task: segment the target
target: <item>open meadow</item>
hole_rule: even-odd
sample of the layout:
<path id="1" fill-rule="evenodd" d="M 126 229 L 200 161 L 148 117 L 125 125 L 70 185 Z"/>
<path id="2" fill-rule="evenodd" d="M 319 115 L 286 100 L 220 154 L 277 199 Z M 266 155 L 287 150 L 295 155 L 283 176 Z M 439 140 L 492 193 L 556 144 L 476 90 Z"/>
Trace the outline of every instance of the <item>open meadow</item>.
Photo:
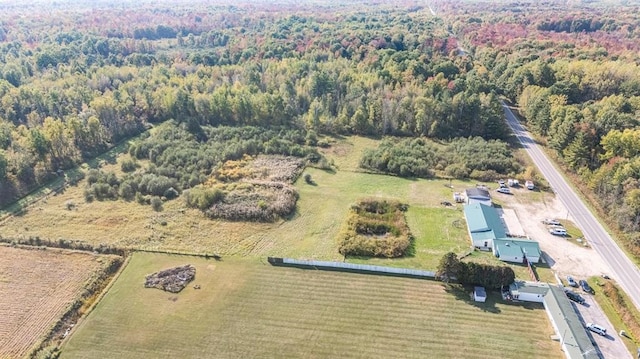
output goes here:
<path id="1" fill-rule="evenodd" d="M 105 256 L 53 249 L 23 249 L 0 245 L 0 358 L 21 358 L 37 348 L 73 303 L 81 298 L 90 282 L 111 263 L 110 256 Z"/>
<path id="2" fill-rule="evenodd" d="M 356 358 L 389 357 L 424 358 L 514 358 L 529 357 L 562 358 L 559 344 L 549 339 L 553 332 L 541 305 L 506 305 L 497 299 L 498 294 L 490 293 L 486 303 L 473 303 L 464 290 L 449 289 L 441 283 L 414 279 L 273 267 L 262 261 L 249 258 L 225 258 L 221 261 L 188 256 L 136 253 L 111 289 L 88 317 L 77 326 L 73 335 L 62 349 L 62 358 L 146 358 L 169 357 L 193 358 L 214 357 L 228 358 L 249 357 L 333 357 Z M 196 279 L 180 293 L 175 294 L 143 287 L 144 277 L 152 272 L 183 264 L 196 266 Z M 527 330 L 517 330 L 525 322 Z"/>
<path id="3" fill-rule="evenodd" d="M 434 269 L 441 256 L 451 250 L 461 254 L 468 250 L 469 245 L 461 207 L 449 208 L 439 205 L 442 200 L 451 201 L 452 190 L 445 180 L 416 180 L 361 172 L 357 167 L 363 151 L 378 145 L 376 140 L 358 137 L 342 138 L 324 154 L 335 163 L 336 171 L 326 171 L 309 167 L 305 172 L 310 174 L 314 184 L 307 184 L 302 178 L 295 183 L 300 194 L 296 212 L 291 218 L 274 223 L 232 222 L 210 219 L 204 216 L 199 210 L 186 208 L 181 198 L 165 202 L 161 212 L 155 212 L 151 207 L 121 200 L 86 202 L 83 195 L 85 181 L 81 181 L 78 186 L 69 186 L 64 193 L 46 199 L 27 209 L 25 213 L 0 224 L 3 236 L 9 238 L 37 238 L 79 240 L 95 245 L 102 244 L 139 249 L 227 255 L 254 256 L 276 255 L 288 257 L 331 260 L 342 260 L 336 238 L 351 205 L 361 198 L 374 197 L 397 200 L 410 205 L 406 216 L 415 239 L 414 255 L 391 261 L 385 261 L 388 265 Z M 104 165 L 103 170 L 119 171 L 118 162 Z M 459 190 L 467 187 L 468 183 L 453 181 L 453 186 Z M 71 210 L 66 206 L 69 202 L 75 203 Z"/>

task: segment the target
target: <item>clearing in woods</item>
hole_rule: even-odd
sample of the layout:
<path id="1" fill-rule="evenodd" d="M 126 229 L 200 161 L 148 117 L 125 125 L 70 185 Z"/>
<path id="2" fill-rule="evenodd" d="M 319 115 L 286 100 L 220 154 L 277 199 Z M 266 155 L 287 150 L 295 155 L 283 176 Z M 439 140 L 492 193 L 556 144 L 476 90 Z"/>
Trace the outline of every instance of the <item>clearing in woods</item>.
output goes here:
<path id="1" fill-rule="evenodd" d="M 104 269 L 112 261 L 106 256 L 52 249 L 45 250 L 16 248 L 0 245 L 0 358 L 20 358 L 25 356 L 37 347 L 74 301 L 79 300 L 85 290 L 85 286 L 97 272 Z"/>
<path id="2" fill-rule="evenodd" d="M 76 327 L 76 332 L 62 349 L 62 358 L 146 358 L 169 357 L 192 358 L 215 357 L 237 358 L 246 357 L 321 357 L 366 358 L 376 357 L 435 358 L 559 358 L 563 357 L 558 343 L 549 339 L 553 332 L 541 305 L 508 305 L 499 300 L 496 293 L 490 293 L 486 303 L 471 303 L 467 291 L 447 288 L 444 284 L 427 280 L 273 267 L 254 258 L 225 258 L 221 261 L 187 256 L 136 253 L 111 289 L 87 318 Z M 196 267 L 196 278 L 186 289 L 176 294 L 143 287 L 145 275 L 160 270 L 188 263 Z"/>
<path id="3" fill-rule="evenodd" d="M 193 253 L 216 253 L 221 255 L 262 256 L 269 255 L 330 260 L 342 260 L 336 238 L 351 205 L 362 198 L 377 197 L 402 201 L 410 206 L 406 216 L 416 236 L 416 245 L 434 246 L 430 248 L 415 248 L 416 256 L 394 261 L 390 265 L 420 267 L 434 269 L 441 256 L 451 249 L 462 254 L 469 246 L 461 206 L 445 208 L 439 203 L 444 200 L 451 201 L 452 189 L 444 186 L 450 181 L 440 180 L 415 180 L 360 172 L 357 166 L 364 150 L 377 147 L 378 141 L 360 137 L 341 138 L 333 147 L 324 150 L 327 157 L 336 163 L 336 171 L 325 171 L 309 167 L 304 172 L 311 175 L 316 185 L 310 185 L 300 178 L 295 185 L 300 194 L 296 212 L 291 218 L 274 223 L 232 222 L 206 218 L 199 210 L 186 208 L 182 198 L 165 202 L 163 212 L 154 212 L 150 206 L 120 200 L 86 202 L 83 194 L 86 181 L 81 181 L 78 186 L 71 186 L 60 195 L 52 196 L 27 209 L 25 213 L 0 224 L 0 229 L 5 237 L 25 239 L 33 237 L 86 241 L 94 245 L 104 244 L 121 247 Z M 119 171 L 120 165 L 113 163 L 102 167 L 104 171 Z M 472 184 L 453 180 L 453 185 L 460 190 Z M 422 224 L 423 215 L 428 215 L 429 227 Z M 72 202 L 76 205 L 69 211 L 66 204 Z"/>

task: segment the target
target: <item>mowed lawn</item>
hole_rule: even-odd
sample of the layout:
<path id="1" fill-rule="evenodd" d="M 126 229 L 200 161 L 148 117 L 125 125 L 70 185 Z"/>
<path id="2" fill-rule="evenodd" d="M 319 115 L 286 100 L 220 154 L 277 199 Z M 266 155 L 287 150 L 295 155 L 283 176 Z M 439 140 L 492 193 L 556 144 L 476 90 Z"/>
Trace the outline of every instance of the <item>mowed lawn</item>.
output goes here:
<path id="1" fill-rule="evenodd" d="M 255 258 L 225 258 L 221 261 L 185 256 L 136 253 L 113 287 L 88 317 L 79 324 L 62 350 L 62 358 L 296 358 L 562 358 L 559 344 L 549 339 L 553 332 L 541 305 L 524 306 L 496 303 L 497 294 L 491 293 L 486 304 L 472 303 L 465 291 L 447 290 L 443 283 L 424 280 L 274 267 Z M 165 268 L 188 263 L 197 267 L 196 279 L 178 295 L 142 287 L 145 275 Z M 202 289 L 193 289 L 196 283 Z"/>

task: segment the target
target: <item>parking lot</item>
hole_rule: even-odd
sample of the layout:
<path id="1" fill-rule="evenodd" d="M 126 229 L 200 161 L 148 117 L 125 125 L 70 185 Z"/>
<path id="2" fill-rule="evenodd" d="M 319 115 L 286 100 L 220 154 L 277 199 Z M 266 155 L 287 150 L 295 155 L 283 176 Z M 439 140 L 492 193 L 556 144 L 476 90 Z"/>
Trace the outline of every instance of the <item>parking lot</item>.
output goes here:
<path id="1" fill-rule="evenodd" d="M 572 302 L 574 307 L 582 321 L 582 325 L 586 327 L 586 323 L 596 323 L 603 327 L 607 330 L 607 336 L 602 336 L 587 330 L 587 332 L 592 340 L 596 345 L 600 352 L 600 356 L 606 359 L 610 358 L 621 359 L 632 359 L 631 355 L 624 345 L 623 340 L 631 340 L 619 337 L 619 329 L 613 327 L 598 304 L 590 294 L 585 293 L 578 289 L 573 289 L 578 293 L 585 298 L 585 304 L 582 305 Z"/>

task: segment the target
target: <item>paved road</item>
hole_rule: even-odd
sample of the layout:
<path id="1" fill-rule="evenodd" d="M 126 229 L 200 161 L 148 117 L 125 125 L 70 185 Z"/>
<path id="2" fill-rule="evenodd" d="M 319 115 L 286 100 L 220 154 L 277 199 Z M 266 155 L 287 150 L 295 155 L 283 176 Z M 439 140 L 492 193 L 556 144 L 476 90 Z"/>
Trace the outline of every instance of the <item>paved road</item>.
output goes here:
<path id="1" fill-rule="evenodd" d="M 620 284 L 623 289 L 631 298 L 636 307 L 640 310 L 640 272 L 637 267 L 625 254 L 606 231 L 574 191 L 520 123 L 504 102 L 503 107 L 508 124 L 542 174 L 547 180 L 554 191 L 584 234 L 587 241 L 604 260 L 611 270 L 608 274 Z"/>

